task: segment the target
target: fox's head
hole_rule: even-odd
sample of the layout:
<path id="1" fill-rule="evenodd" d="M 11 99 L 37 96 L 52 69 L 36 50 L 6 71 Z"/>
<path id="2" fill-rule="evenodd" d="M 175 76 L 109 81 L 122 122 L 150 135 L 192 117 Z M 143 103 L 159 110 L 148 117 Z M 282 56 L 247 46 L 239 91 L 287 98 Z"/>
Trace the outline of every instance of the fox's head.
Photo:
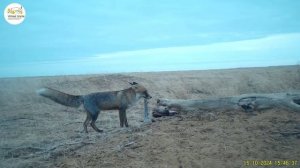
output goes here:
<path id="1" fill-rule="evenodd" d="M 140 84 L 139 84 L 135 82 L 130 82 L 128 83 L 132 86 L 131 87 L 136 93 L 139 98 L 151 99 L 152 98 L 149 94 L 146 88 Z"/>

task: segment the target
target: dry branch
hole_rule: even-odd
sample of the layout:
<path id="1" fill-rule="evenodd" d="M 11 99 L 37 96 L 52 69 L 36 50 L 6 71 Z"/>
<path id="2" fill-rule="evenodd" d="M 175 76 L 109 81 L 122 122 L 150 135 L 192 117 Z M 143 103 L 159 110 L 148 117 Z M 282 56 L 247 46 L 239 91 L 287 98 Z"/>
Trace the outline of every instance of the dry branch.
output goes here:
<path id="1" fill-rule="evenodd" d="M 203 112 L 210 111 L 214 110 L 223 111 L 243 109 L 247 112 L 264 110 L 274 108 L 281 108 L 290 109 L 295 111 L 300 112 L 300 92 L 294 92 L 290 93 L 281 93 L 259 94 L 245 94 L 237 96 L 220 98 L 210 99 L 183 100 L 181 99 L 157 99 L 157 105 L 166 107 L 169 109 L 175 109 L 179 111 L 192 112 L 190 111 Z"/>

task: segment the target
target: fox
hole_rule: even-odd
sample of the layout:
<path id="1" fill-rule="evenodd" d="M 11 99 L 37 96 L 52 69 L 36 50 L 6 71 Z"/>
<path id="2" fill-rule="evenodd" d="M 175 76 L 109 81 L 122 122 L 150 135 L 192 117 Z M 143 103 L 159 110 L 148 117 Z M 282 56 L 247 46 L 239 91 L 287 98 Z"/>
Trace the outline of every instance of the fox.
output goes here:
<path id="1" fill-rule="evenodd" d="M 120 127 L 129 127 L 126 114 L 126 110 L 131 106 L 135 104 L 138 100 L 142 98 L 147 99 L 151 99 L 152 97 L 144 86 L 135 82 L 128 82 L 131 86 L 127 89 L 115 91 L 99 92 L 92 93 L 85 95 L 73 95 L 62 92 L 51 88 L 45 87 L 38 90 L 37 93 L 41 96 L 48 98 L 55 102 L 67 106 L 72 107 L 79 108 L 82 104 L 86 112 L 86 118 L 83 124 L 85 134 L 88 133 L 87 128 L 89 124 L 97 132 L 104 132 L 95 125 L 95 123 L 99 115 L 102 110 L 118 110 L 119 112 Z"/>

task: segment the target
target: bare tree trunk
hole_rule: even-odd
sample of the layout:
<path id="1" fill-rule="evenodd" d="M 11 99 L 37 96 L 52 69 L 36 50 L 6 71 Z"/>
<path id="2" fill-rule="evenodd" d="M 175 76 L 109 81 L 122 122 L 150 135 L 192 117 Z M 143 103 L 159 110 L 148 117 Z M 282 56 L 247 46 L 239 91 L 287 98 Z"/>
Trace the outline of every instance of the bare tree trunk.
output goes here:
<path id="1" fill-rule="evenodd" d="M 182 99 L 157 99 L 157 105 L 166 107 L 169 109 L 175 109 L 179 111 L 183 111 L 190 112 L 190 111 L 203 112 L 216 110 L 221 111 L 235 110 L 242 109 L 246 111 L 257 111 L 274 108 L 281 108 L 290 109 L 295 111 L 300 112 L 300 92 L 295 92 L 291 93 L 281 93 L 259 94 L 245 94 L 237 96 L 211 99 L 182 100 Z"/>

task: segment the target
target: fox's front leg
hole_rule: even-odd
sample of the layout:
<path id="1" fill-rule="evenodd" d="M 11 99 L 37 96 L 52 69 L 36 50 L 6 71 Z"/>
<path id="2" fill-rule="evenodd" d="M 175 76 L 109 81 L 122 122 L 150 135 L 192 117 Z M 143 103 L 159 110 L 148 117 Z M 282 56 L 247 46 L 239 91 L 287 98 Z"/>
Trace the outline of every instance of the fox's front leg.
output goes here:
<path id="1" fill-rule="evenodd" d="M 125 126 L 124 125 L 124 110 L 120 109 L 119 112 L 120 128 L 121 127 Z"/>
<path id="2" fill-rule="evenodd" d="M 124 116 L 123 120 L 124 118 L 125 127 L 128 127 L 128 123 L 127 119 L 126 110 L 124 110 Z"/>
<path id="3" fill-rule="evenodd" d="M 124 123 L 126 127 L 128 127 L 128 123 L 126 113 L 126 109 L 120 109 L 119 112 L 120 126 L 120 127 L 124 127 Z"/>

